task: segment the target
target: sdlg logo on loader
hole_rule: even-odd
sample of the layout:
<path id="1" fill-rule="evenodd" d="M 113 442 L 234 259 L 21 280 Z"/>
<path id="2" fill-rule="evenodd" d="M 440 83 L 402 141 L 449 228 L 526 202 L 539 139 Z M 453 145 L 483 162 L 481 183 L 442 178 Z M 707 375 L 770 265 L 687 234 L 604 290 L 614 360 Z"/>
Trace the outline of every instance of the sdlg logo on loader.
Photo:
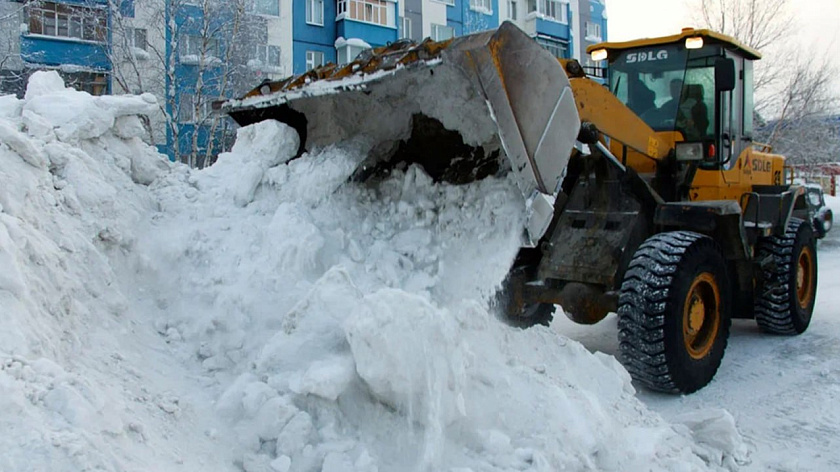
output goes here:
<path id="1" fill-rule="evenodd" d="M 664 49 L 657 51 L 652 50 L 648 51 L 643 51 L 636 53 L 629 53 L 627 56 L 626 63 L 628 64 L 644 62 L 652 62 L 656 61 L 667 60 L 669 56 L 668 51 Z"/>

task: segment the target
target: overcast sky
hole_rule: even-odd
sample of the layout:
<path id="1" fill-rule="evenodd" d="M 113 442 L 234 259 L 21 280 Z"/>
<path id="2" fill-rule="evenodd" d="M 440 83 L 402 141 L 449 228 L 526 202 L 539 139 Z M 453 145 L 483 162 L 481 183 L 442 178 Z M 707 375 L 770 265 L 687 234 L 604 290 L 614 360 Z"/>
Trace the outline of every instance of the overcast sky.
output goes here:
<path id="1" fill-rule="evenodd" d="M 683 27 L 696 26 L 692 20 L 693 16 L 689 6 L 698 4 L 698 0 L 607 0 L 608 24 L 609 41 L 622 41 L 646 37 L 654 37 L 678 33 Z M 794 16 L 793 20 L 797 25 L 795 37 L 790 39 L 801 45 L 802 52 L 812 58 L 817 54 L 828 54 L 836 68 L 840 71 L 840 0 L 791 0 Z M 835 89 L 840 95 L 840 77 L 835 82 Z"/>
<path id="2" fill-rule="evenodd" d="M 610 41 L 617 41 L 679 33 L 682 27 L 694 26 L 689 6 L 698 2 L 691 0 L 607 0 L 608 22 L 608 32 Z M 792 0 L 791 5 L 795 12 L 795 21 L 800 25 L 798 41 L 806 45 L 819 44 L 824 51 L 832 44 L 836 60 L 840 62 L 840 54 L 836 54 L 840 47 L 840 0 Z"/>

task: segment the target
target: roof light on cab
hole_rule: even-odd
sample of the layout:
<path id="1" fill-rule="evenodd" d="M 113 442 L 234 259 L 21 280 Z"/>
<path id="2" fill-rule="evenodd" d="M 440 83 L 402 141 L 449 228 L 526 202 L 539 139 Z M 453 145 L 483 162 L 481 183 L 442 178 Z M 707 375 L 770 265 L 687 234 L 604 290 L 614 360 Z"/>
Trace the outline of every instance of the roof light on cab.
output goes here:
<path id="1" fill-rule="evenodd" d="M 690 37 L 686 39 L 685 45 L 686 49 L 701 49 L 704 45 L 704 39 L 701 37 Z"/>
<path id="2" fill-rule="evenodd" d="M 591 52 L 591 57 L 592 61 L 597 62 L 605 60 L 608 58 L 608 51 L 605 49 L 598 49 Z"/>

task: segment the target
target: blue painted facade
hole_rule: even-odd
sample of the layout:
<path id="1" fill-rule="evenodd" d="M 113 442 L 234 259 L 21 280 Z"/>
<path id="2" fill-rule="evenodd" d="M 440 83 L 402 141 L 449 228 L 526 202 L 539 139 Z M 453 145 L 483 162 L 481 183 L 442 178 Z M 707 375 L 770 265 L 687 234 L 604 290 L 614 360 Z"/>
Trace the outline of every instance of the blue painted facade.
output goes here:
<path id="1" fill-rule="evenodd" d="M 293 0 L 292 10 L 293 14 L 292 22 L 293 30 L 293 72 L 297 74 L 306 71 L 306 51 L 317 51 L 323 53 L 325 62 L 336 62 L 336 52 L 334 45 L 336 38 L 336 0 L 324 0 L 324 21 L 322 26 L 306 23 L 306 0 Z"/>
<path id="2" fill-rule="evenodd" d="M 21 56 L 24 61 L 33 65 L 58 66 L 69 64 L 100 71 L 110 71 L 110 64 L 106 49 L 108 44 L 40 35 L 31 35 L 23 34 L 20 41 Z"/>
<path id="3" fill-rule="evenodd" d="M 536 30 L 538 35 L 542 35 L 562 40 L 568 42 L 571 48 L 573 40 L 569 25 L 537 17 L 536 20 Z M 571 21 L 572 12 L 567 12 Z"/>
<path id="4" fill-rule="evenodd" d="M 464 9 L 462 14 L 463 22 L 463 33 L 464 35 L 499 27 L 499 11 L 498 0 L 491 0 L 491 13 L 472 9 L 469 4 L 469 0 L 459 0 L 462 4 Z"/>
<path id="5" fill-rule="evenodd" d="M 500 25 L 498 0 L 491 0 L 491 12 L 481 11 L 471 8 L 469 0 L 455 0 L 455 5 L 447 5 L 447 26 L 453 28 L 455 36 L 461 36 L 498 27 Z"/>
<path id="6" fill-rule="evenodd" d="M 591 21 L 594 21 L 600 24 L 601 29 L 602 41 L 608 41 L 608 32 L 607 25 L 606 8 L 602 1 L 596 0 L 590 0 L 590 11 Z"/>
<path id="7" fill-rule="evenodd" d="M 201 126 L 188 122 L 182 122 L 179 118 L 179 111 L 182 105 L 181 100 L 183 95 L 196 95 L 199 76 L 201 72 L 203 102 L 218 97 L 220 93 L 220 83 L 224 69 L 220 66 L 204 65 L 201 70 L 198 64 L 183 56 L 180 46 L 186 36 L 201 37 L 204 20 L 202 10 L 196 5 L 182 4 L 177 10 L 173 11 L 168 3 L 166 12 L 167 22 L 174 20 L 175 29 L 166 28 L 166 58 L 175 57 L 174 78 L 166 76 L 166 90 L 175 90 L 175 102 L 167 100 L 167 112 L 177 121 L 178 133 L 178 148 L 182 154 L 187 153 L 192 147 L 194 133 L 198 133 L 197 145 L 200 151 L 204 151 L 211 142 L 211 133 L 208 126 Z M 211 19 L 209 31 L 219 31 L 223 25 L 233 14 L 227 15 L 222 11 Z M 174 143 L 175 138 L 171 128 L 166 127 L 167 141 L 166 152 L 172 161 L 176 160 Z M 216 57 L 225 57 L 224 50 L 227 46 L 223 41 L 219 41 Z M 218 133 L 213 146 L 218 149 L 222 138 Z M 170 50 L 174 44 L 180 49 L 175 51 Z M 172 34 L 178 34 L 176 41 L 172 41 Z"/>
<path id="8" fill-rule="evenodd" d="M 323 53 L 325 63 L 332 62 L 337 62 L 337 52 L 335 48 L 335 42 L 340 37 L 347 39 L 361 39 L 374 47 L 383 46 L 395 41 L 399 38 L 397 15 L 393 18 L 394 26 L 385 26 L 352 19 L 347 14 L 338 19 L 337 10 L 337 2 L 333 0 L 324 0 L 324 25 L 316 25 L 306 22 L 306 0 L 293 0 L 293 73 L 298 74 L 306 71 L 306 51 L 315 51 Z M 399 3 L 393 2 L 394 12 L 398 11 Z"/>
<path id="9" fill-rule="evenodd" d="M 396 28 L 370 24 L 345 18 L 336 22 L 337 26 L 337 37 L 352 38 L 359 38 L 364 40 L 373 47 L 383 46 L 398 39 L 398 32 Z"/>
<path id="10" fill-rule="evenodd" d="M 104 41 L 89 40 L 60 36 L 44 32 L 32 31 L 22 32 L 20 38 L 20 48 L 21 58 L 25 63 L 34 68 L 42 67 L 75 66 L 80 70 L 102 73 L 107 74 L 111 69 L 108 53 L 111 17 L 108 8 L 108 0 L 54 0 L 53 3 L 60 4 L 75 5 L 86 7 L 102 8 L 103 15 L 106 20 L 107 32 Z M 68 24 L 64 27 L 69 29 Z"/>

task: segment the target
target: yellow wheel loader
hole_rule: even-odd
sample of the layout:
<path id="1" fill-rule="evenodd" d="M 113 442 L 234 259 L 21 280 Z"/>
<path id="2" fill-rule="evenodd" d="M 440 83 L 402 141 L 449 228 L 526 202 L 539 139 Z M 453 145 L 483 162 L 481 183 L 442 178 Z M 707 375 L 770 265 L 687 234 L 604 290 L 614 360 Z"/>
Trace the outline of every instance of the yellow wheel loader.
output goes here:
<path id="1" fill-rule="evenodd" d="M 506 22 L 496 29 L 440 42 L 401 42 L 367 51 L 347 65 L 327 65 L 278 82 L 265 82 L 241 98 L 221 103 L 219 107 L 242 126 L 271 118 L 295 127 L 301 138 L 299 152 L 349 139 L 364 144 L 367 154 L 352 178 L 368 183 L 408 165 L 421 165 L 433 179 L 457 184 L 511 172 L 525 199 L 523 246 L 500 293 L 500 308 L 519 326 L 548 322 L 557 304 L 575 322 L 592 324 L 614 311 L 619 317 L 620 359 L 637 382 L 657 391 L 690 393 L 706 385 L 716 373 L 724 353 L 732 318 L 754 318 L 764 331 L 780 334 L 801 334 L 808 326 L 814 305 L 817 277 L 817 256 L 812 226 L 794 217 L 806 208 L 803 188 L 785 184 L 785 158 L 770 153 L 768 146 L 753 142 L 753 64 L 760 54 L 728 37 L 705 30 L 686 30 L 675 36 L 621 43 L 605 43 L 589 49 L 595 60 L 609 63 L 606 84 L 587 77 L 578 61 L 558 60 L 513 24 Z"/>

